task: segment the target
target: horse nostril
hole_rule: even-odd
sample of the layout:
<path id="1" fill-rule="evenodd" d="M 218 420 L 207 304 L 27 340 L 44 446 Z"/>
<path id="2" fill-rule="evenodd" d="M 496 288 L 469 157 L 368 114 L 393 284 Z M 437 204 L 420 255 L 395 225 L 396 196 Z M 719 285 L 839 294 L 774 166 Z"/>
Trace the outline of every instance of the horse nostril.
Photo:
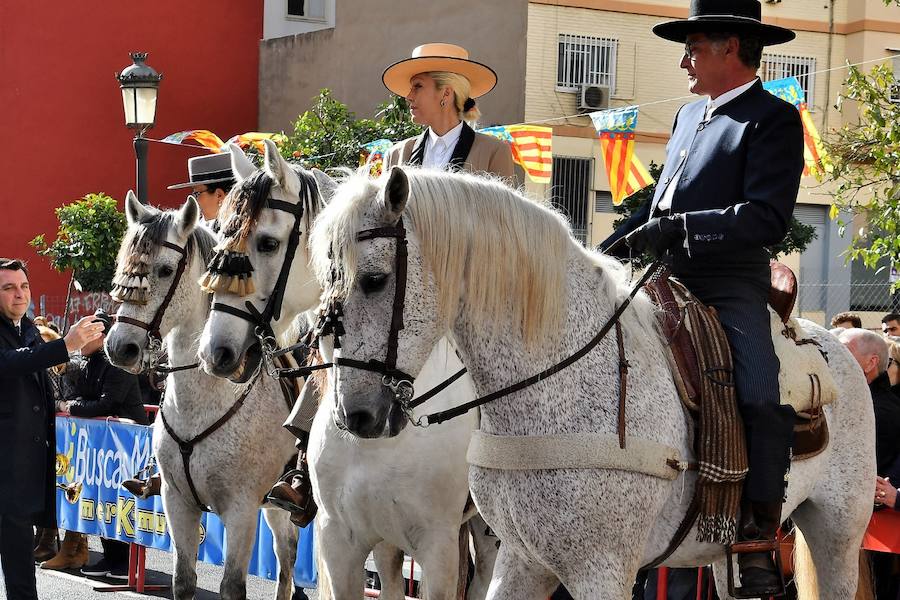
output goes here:
<path id="1" fill-rule="evenodd" d="M 229 347 L 221 346 L 214 349 L 213 354 L 213 364 L 219 368 L 224 368 L 231 367 L 235 362 L 236 357 L 233 351 Z"/>
<path id="2" fill-rule="evenodd" d="M 365 437 L 372 433 L 372 429 L 374 425 L 374 416 L 370 413 L 366 411 L 360 410 L 348 414 L 345 421 L 348 430 L 355 434 Z"/>
<path id="3" fill-rule="evenodd" d="M 138 345 L 133 343 L 127 343 L 124 347 L 120 349 L 119 353 L 122 360 L 126 365 L 136 360 L 140 352 Z"/>

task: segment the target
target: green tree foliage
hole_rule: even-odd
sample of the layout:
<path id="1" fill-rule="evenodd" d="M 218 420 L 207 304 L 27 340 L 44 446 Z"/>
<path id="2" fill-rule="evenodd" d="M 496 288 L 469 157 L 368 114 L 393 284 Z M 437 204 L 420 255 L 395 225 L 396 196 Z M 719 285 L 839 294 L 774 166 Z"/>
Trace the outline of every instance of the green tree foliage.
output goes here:
<path id="1" fill-rule="evenodd" d="M 81 199 L 56 209 L 59 225 L 55 240 L 48 244 L 43 233 L 37 236 L 29 243 L 43 256 L 49 257 L 52 266 L 59 271 L 72 270 L 74 278 L 85 292 L 109 292 L 115 269 L 116 255 L 127 226 L 125 215 L 118 210 L 116 200 L 102 193 L 87 194 Z"/>
<path id="2" fill-rule="evenodd" d="M 900 260 L 900 161 L 900 94 L 900 87 L 889 64 L 878 64 L 867 73 L 851 66 L 844 91 L 839 99 L 838 108 L 842 109 L 849 103 L 853 103 L 859 111 L 859 120 L 832 133 L 825 141 L 833 166 L 826 179 L 836 184 L 833 196 L 832 218 L 836 218 L 841 210 L 863 216 L 867 226 L 853 233 L 847 259 L 860 260 L 871 270 L 890 261 L 897 265 Z M 842 235 L 847 223 L 841 222 Z"/>
<path id="3" fill-rule="evenodd" d="M 802 252 L 817 236 L 815 228 L 804 224 L 792 217 L 790 228 L 784 240 L 778 245 L 769 248 L 770 255 L 774 258 L 795 252 Z M 618 227 L 634 212 L 646 203 L 651 201 L 655 192 L 656 184 L 652 184 L 625 199 L 621 205 L 614 207 L 615 212 L 623 216 L 614 222 L 614 228 Z M 651 161 L 648 167 L 648 171 L 654 180 L 658 181 L 664 166 Z M 638 262 L 642 264 L 649 264 L 648 257 L 642 257 Z"/>
<path id="4" fill-rule="evenodd" d="M 379 105 L 374 119 L 358 118 L 345 104 L 334 98 L 330 90 L 322 89 L 314 101 L 313 107 L 299 116 L 293 125 L 293 132 L 281 146 L 282 155 L 289 160 L 302 162 L 304 166 L 321 168 L 342 167 L 354 168 L 358 166 L 362 145 L 383 138 L 396 142 L 418 134 L 422 131 L 421 127 L 412 122 L 406 100 L 396 97 Z"/>

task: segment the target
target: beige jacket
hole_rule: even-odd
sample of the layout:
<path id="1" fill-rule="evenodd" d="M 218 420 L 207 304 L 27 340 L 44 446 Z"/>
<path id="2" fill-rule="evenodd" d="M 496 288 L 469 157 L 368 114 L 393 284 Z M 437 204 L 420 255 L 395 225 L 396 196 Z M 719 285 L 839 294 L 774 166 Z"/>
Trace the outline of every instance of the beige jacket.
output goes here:
<path id="1" fill-rule="evenodd" d="M 474 173 L 486 172 L 512 180 L 515 175 L 511 151 L 508 144 L 492 136 L 474 132 L 469 125 L 464 123 L 462 131 L 450 161 L 452 165 Z M 396 165 L 419 165 L 423 164 L 425 144 L 428 134 L 427 130 L 419 136 L 407 139 L 394 145 L 386 155 L 384 161 L 384 170 Z"/>

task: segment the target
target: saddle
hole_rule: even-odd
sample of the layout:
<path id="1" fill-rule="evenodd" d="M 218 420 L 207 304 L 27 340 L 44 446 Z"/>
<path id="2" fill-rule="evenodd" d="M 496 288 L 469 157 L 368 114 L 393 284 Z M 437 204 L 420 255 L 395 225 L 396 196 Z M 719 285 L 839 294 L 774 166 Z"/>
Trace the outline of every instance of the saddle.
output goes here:
<path id="1" fill-rule="evenodd" d="M 828 368 L 827 362 L 817 343 L 808 337 L 798 322 L 791 317 L 797 294 L 797 280 L 790 268 L 776 261 L 771 261 L 772 282 L 769 297 L 772 319 L 773 344 L 782 366 L 779 379 L 783 404 L 791 404 L 797 413 L 793 454 L 793 460 L 803 460 L 817 455 L 827 447 L 829 437 L 826 419 L 821 407 L 835 400 L 837 388 Z M 719 328 L 692 327 L 686 318 L 685 307 L 691 304 L 704 305 L 667 272 L 645 285 L 644 289 L 659 308 L 662 331 L 667 341 L 668 357 L 676 386 L 684 404 L 692 415 L 696 415 L 699 409 L 701 382 L 697 348 L 701 341 L 717 335 Z M 714 316 L 714 309 L 709 309 Z"/>

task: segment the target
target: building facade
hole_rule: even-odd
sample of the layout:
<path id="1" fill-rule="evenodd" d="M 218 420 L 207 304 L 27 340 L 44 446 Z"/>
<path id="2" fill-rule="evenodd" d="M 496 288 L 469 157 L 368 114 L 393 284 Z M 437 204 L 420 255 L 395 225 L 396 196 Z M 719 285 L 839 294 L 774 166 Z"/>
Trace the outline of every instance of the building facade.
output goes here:
<path id="1" fill-rule="evenodd" d="M 3 181 L 3 234 L 0 238 L 0 256 L 22 257 L 28 260 L 35 305 L 45 296 L 47 313 L 62 310 L 69 276 L 54 272 L 45 258 L 37 256 L 27 242 L 42 232 L 52 241 L 59 225 L 53 209 L 93 192 L 103 192 L 123 202 L 127 191 L 135 187 L 135 158 L 132 144 L 133 132 L 124 126 L 122 96 L 114 74 L 131 64 L 129 51 L 149 52 L 147 62 L 163 75 L 159 93 L 156 127 L 146 135 L 154 140 L 184 129 L 209 129 L 225 139 L 232 135 L 257 130 L 258 48 L 263 29 L 262 5 L 255 2 L 221 2 L 217 0 L 161 1 L 139 4 L 90 0 L 78 3 L 0 2 L 0 70 L 4 81 L 0 88 L 0 128 L 6 139 L 0 147 L 0 177 Z M 205 150 L 151 142 L 148 152 L 149 199 L 152 204 L 173 207 L 185 200 L 185 190 L 168 191 L 165 186 L 187 180 L 186 159 Z M 94 302 L 83 302 L 83 312 L 89 312 Z"/>

